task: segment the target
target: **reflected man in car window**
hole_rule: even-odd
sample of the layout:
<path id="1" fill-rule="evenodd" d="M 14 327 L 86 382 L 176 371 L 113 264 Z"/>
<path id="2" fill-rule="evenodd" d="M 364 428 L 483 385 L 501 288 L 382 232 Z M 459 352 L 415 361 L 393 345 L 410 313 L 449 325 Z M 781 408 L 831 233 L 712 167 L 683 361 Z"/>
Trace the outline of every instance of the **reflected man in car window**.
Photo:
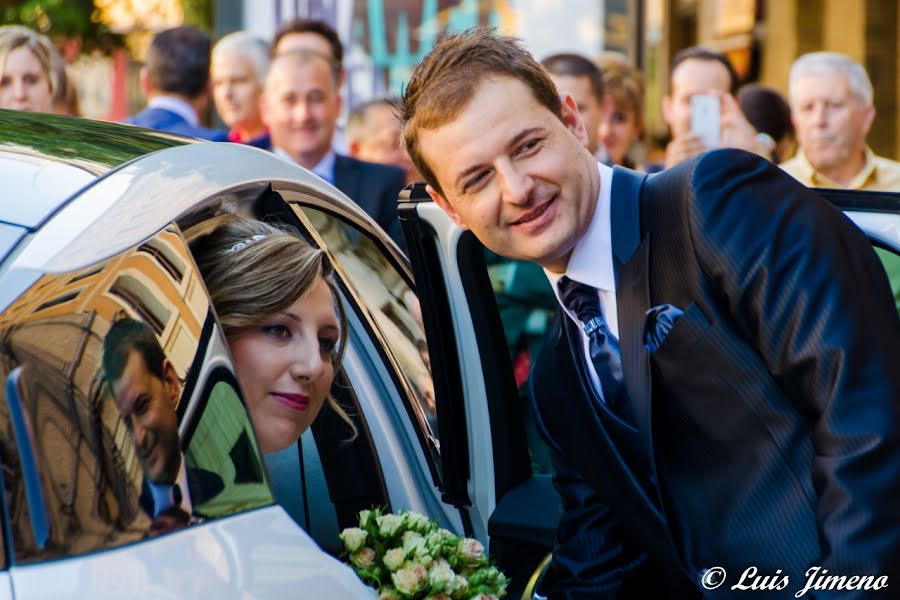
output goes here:
<path id="1" fill-rule="evenodd" d="M 145 482 L 140 499 L 141 506 L 154 519 L 150 535 L 186 526 L 190 522 L 193 506 L 191 492 L 201 495 L 193 499 L 199 504 L 220 492 L 224 486 L 219 475 L 197 469 L 187 469 L 181 450 L 175 409 L 181 394 L 181 383 L 172 364 L 166 357 L 153 331 L 143 322 L 127 318 L 113 324 L 104 342 L 103 371 L 126 427 L 131 434 L 136 454 L 142 466 Z"/>

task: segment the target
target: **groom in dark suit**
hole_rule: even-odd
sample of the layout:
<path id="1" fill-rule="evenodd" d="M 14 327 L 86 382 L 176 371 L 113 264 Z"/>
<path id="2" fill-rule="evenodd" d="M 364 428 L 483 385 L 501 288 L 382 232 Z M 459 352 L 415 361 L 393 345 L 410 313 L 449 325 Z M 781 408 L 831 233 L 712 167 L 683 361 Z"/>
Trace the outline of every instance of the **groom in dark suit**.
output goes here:
<path id="1" fill-rule="evenodd" d="M 403 103 L 404 140 L 436 203 L 494 252 L 542 265 L 556 292 L 562 316 L 531 373 L 536 416 L 555 457 L 555 483 L 564 504 L 554 556 L 554 598 L 689 598 L 705 594 L 725 598 L 742 589 L 767 589 L 770 597 L 792 597 L 803 588 L 841 590 L 840 597 L 869 597 L 900 576 L 900 326 L 884 272 L 864 235 L 835 209 L 758 156 L 734 149 L 710 152 L 654 177 L 598 165 L 585 147 L 587 134 L 570 95 L 558 96 L 546 74 L 516 40 L 479 30 L 444 38 L 414 71 Z"/>

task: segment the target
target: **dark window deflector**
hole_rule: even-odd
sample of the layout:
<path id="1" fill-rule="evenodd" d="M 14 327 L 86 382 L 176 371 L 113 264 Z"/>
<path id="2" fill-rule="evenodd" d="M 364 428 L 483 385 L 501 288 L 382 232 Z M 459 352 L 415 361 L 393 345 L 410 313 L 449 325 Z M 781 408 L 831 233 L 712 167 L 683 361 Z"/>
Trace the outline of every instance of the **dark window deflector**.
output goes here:
<path id="1" fill-rule="evenodd" d="M 49 537 L 49 522 L 37 465 L 35 447 L 32 430 L 22 407 L 20 394 L 22 366 L 12 369 L 6 380 L 6 391 L 8 407 L 22 469 L 23 482 L 25 489 L 35 545 L 40 549 L 44 548 Z"/>
<path id="2" fill-rule="evenodd" d="M 457 355 L 458 346 L 453 327 L 452 313 L 436 240 L 437 235 L 433 228 L 415 215 L 415 208 L 401 205 L 398 212 L 407 242 L 410 260 L 416 277 L 416 291 L 421 305 L 434 382 L 436 406 L 442 445 L 443 500 L 459 508 L 471 506 L 467 488 L 470 476 L 468 434 L 463 398 L 462 374 Z M 403 191 L 401 200 L 423 200 L 424 190 L 414 186 Z M 461 510 L 464 517 L 468 514 Z"/>

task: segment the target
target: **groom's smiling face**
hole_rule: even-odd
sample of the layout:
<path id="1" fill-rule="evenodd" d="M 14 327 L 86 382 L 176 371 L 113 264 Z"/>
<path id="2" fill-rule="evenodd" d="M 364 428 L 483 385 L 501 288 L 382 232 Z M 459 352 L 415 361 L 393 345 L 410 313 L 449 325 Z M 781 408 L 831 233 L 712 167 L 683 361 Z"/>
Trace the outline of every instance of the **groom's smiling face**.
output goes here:
<path id="1" fill-rule="evenodd" d="M 525 84 L 510 76 L 488 75 L 477 87 L 470 101 L 455 119 L 433 130 L 421 129 L 418 133 L 422 157 L 431 166 L 442 193 L 428 186 L 429 194 L 461 227 L 472 230 L 478 239 L 494 252 L 511 258 L 531 261 L 554 271 L 563 272 L 573 248 L 591 220 L 599 189 L 599 176 L 596 162 L 586 149 L 587 133 L 572 98 L 566 95 L 562 103 L 562 120 L 540 103 Z"/>

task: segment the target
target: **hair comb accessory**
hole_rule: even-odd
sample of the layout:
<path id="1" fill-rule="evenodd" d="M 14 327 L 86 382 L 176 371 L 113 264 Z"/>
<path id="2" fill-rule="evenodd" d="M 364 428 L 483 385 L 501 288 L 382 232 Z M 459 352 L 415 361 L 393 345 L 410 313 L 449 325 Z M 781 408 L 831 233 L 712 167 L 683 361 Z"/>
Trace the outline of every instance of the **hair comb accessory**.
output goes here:
<path id="1" fill-rule="evenodd" d="M 224 252 L 227 254 L 233 253 L 242 250 L 254 242 L 265 238 L 266 235 L 261 234 L 257 234 L 245 239 L 240 241 L 236 243 Z"/>

